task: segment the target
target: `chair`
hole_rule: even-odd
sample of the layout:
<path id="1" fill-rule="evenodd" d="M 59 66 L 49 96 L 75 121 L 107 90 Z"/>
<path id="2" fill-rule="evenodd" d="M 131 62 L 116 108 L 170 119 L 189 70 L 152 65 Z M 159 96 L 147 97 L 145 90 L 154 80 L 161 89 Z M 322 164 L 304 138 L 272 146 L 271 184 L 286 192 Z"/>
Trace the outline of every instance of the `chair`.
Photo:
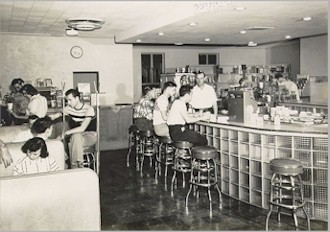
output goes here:
<path id="1" fill-rule="evenodd" d="M 167 183 L 167 179 L 168 167 L 169 166 L 174 164 L 174 153 L 173 142 L 171 139 L 171 138 L 165 136 L 163 137 L 158 137 L 159 143 L 158 153 L 156 155 L 155 177 L 155 178 L 157 181 L 158 175 L 161 175 L 161 164 L 164 164 L 165 166 L 165 174 L 164 172 L 165 178 L 165 184 Z"/>
<path id="2" fill-rule="evenodd" d="M 191 148 L 192 154 L 192 164 L 191 168 L 190 187 L 186 197 L 185 202 L 186 207 L 188 207 L 188 200 L 193 186 L 197 187 L 197 198 L 199 198 L 199 187 L 207 188 L 208 197 L 209 201 L 209 208 L 212 212 L 212 201 L 210 189 L 213 185 L 218 193 L 220 208 L 221 206 L 221 194 L 220 190 L 218 186 L 217 171 L 217 165 L 215 161 L 218 153 L 216 149 L 212 147 L 208 146 L 199 146 Z"/>
<path id="3" fill-rule="evenodd" d="M 292 211 L 292 215 L 294 220 L 295 227 L 298 228 L 298 222 L 296 212 L 299 209 L 303 209 L 303 211 L 306 216 L 308 230 L 310 230 L 310 220 L 308 215 L 304 207 L 305 203 L 303 192 L 303 184 L 301 176 L 303 172 L 303 167 L 300 161 L 288 158 L 276 158 L 270 161 L 270 170 L 274 172 L 271 179 L 270 196 L 269 203 L 270 205 L 266 220 L 266 230 L 268 230 L 269 219 L 271 215 L 273 210 L 273 206 L 277 206 L 278 220 L 280 222 L 280 216 L 282 208 Z"/>
<path id="4" fill-rule="evenodd" d="M 156 153 L 156 145 L 154 136 L 154 132 L 150 130 L 146 130 L 148 131 L 140 131 L 139 136 L 140 134 L 141 142 L 141 152 L 139 153 L 141 157 L 140 162 L 140 172 L 141 176 L 142 176 L 144 160 L 145 156 L 149 157 L 150 163 L 150 167 L 152 167 L 152 161 L 153 157 Z"/>
<path id="5" fill-rule="evenodd" d="M 174 172 L 172 177 L 171 186 L 171 192 L 173 193 L 174 188 L 174 184 L 177 188 L 177 180 L 176 176 L 178 172 L 182 173 L 183 183 L 183 189 L 185 186 L 185 173 L 187 173 L 191 171 L 191 149 L 193 146 L 193 144 L 189 142 L 185 141 L 177 141 L 175 142 L 174 143 L 175 151 L 173 169 Z"/>
<path id="6" fill-rule="evenodd" d="M 138 172 L 139 168 L 139 154 L 141 149 L 140 146 L 141 145 L 140 142 L 139 130 L 138 129 L 135 125 L 131 125 L 129 128 L 129 137 L 128 146 L 129 148 L 126 159 L 127 165 L 128 168 L 130 165 L 130 155 L 132 152 L 133 146 L 135 149 L 135 153 L 136 169 Z"/>

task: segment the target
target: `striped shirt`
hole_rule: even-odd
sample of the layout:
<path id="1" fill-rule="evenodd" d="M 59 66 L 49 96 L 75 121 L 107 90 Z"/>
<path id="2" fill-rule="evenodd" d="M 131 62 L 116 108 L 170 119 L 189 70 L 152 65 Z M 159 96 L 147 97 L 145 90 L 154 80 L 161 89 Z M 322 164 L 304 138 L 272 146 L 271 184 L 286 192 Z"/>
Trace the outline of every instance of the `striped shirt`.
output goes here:
<path id="1" fill-rule="evenodd" d="M 86 131 L 96 131 L 96 121 L 95 112 L 93 107 L 87 104 L 83 104 L 83 105 L 80 109 L 76 109 L 69 106 L 66 106 L 64 110 L 64 114 L 70 117 L 69 122 L 69 126 L 71 129 L 77 127 L 79 127 L 83 121 L 87 118 L 91 118 L 92 119 L 87 128 L 86 127 Z"/>
<path id="2" fill-rule="evenodd" d="M 48 156 L 49 157 L 43 158 L 39 157 L 38 159 L 32 160 L 27 156 L 17 161 L 17 162 L 13 170 L 13 175 L 33 174 L 35 173 L 50 172 L 59 171 L 59 167 L 54 159 Z"/>

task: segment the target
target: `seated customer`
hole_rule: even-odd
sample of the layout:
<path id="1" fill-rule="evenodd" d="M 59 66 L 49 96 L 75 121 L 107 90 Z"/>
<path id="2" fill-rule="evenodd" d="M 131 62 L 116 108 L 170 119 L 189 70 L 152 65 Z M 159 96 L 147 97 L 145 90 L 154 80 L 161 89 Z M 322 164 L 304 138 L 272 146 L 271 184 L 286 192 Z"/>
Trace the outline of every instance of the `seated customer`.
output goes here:
<path id="1" fill-rule="evenodd" d="M 5 143 L 0 139 L 0 164 L 4 163 L 5 168 L 9 167 L 13 162 L 13 161 L 12 157 Z"/>
<path id="2" fill-rule="evenodd" d="M 187 124 L 196 122 L 202 120 L 208 120 L 210 117 L 210 113 L 206 112 L 200 116 L 194 117 L 188 114 L 186 104 L 190 102 L 192 93 L 191 94 L 192 87 L 188 86 L 181 86 L 179 93 L 179 98 L 175 100 L 170 110 L 168 118 L 167 123 L 169 127 L 170 136 L 173 141 L 185 141 L 193 143 L 196 146 L 202 146 L 207 145 L 207 141 L 206 137 L 196 132 L 189 129 Z"/>
<path id="3" fill-rule="evenodd" d="M 13 170 L 13 175 L 33 174 L 34 173 L 49 172 L 58 171 L 59 168 L 56 162 L 53 158 L 49 157 L 49 155 L 45 141 L 39 137 L 34 137 L 26 142 L 21 148 L 22 152 L 26 154 L 26 156 L 18 161 Z"/>
<path id="4" fill-rule="evenodd" d="M 29 140 L 29 139 L 34 137 L 34 136 L 31 130 L 32 126 L 34 123 L 38 118 L 38 116 L 34 115 L 30 115 L 28 118 L 28 128 L 25 130 L 18 133 L 14 138 L 12 142 L 15 143 L 19 142 L 23 142 Z"/>
<path id="5" fill-rule="evenodd" d="M 68 89 L 65 94 L 67 101 L 67 106 L 65 106 L 63 113 L 57 113 L 50 116 L 54 120 L 64 115 L 68 117 L 69 130 L 66 130 L 63 135 L 63 139 L 68 143 L 69 152 L 70 156 L 71 168 L 83 168 L 83 161 L 84 147 L 95 145 L 97 141 L 96 122 L 96 116 L 94 108 L 90 105 L 80 100 L 80 92 L 76 89 Z"/>
<path id="6" fill-rule="evenodd" d="M 153 121 L 152 123 L 153 118 L 153 114 L 154 104 L 153 100 L 157 97 L 159 91 L 157 89 L 149 87 L 145 87 L 145 95 L 140 99 L 138 103 L 134 109 L 133 116 L 133 123 L 140 131 L 153 130 Z"/>
<path id="7" fill-rule="evenodd" d="M 159 136 L 163 136 L 170 137 L 169 131 L 168 127 L 166 123 L 168 116 L 169 108 L 169 98 L 173 98 L 175 96 L 176 92 L 176 84 L 172 82 L 165 82 L 163 88 L 163 93 L 156 99 L 153 114 L 153 125 L 155 134 Z"/>

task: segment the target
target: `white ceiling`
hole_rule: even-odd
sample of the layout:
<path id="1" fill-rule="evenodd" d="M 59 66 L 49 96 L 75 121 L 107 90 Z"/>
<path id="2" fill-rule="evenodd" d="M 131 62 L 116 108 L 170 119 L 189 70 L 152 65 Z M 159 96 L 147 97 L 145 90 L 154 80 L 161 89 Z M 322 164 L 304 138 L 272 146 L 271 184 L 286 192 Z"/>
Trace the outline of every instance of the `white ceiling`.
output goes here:
<path id="1" fill-rule="evenodd" d="M 153 44 L 172 44 L 180 42 L 185 44 L 226 46 L 231 45 L 241 46 L 253 41 L 259 44 L 267 44 L 285 40 L 285 35 L 291 35 L 292 39 L 317 35 L 327 34 L 328 28 L 328 1 L 305 1 L 288 0 L 284 1 L 0 1 L 0 32 L 6 34 L 20 34 L 40 36 L 65 36 L 65 30 L 67 26 L 64 19 L 78 17 L 102 18 L 105 22 L 101 29 L 87 32 L 80 32 L 78 37 L 115 38 L 116 43 L 136 43 L 136 39 L 141 39 L 142 43 Z M 239 34 L 241 30 L 255 26 L 266 26 L 275 27 L 274 29 L 249 31 L 245 34 Z M 300 20 L 306 16 L 311 16 L 312 20 L 307 22 Z M 233 8 L 242 6 L 247 9 L 239 12 Z M 198 25 L 194 27 L 187 25 L 195 21 Z M 165 32 L 164 36 L 157 35 L 160 31 Z M 210 42 L 205 42 L 204 38 L 210 38 Z"/>

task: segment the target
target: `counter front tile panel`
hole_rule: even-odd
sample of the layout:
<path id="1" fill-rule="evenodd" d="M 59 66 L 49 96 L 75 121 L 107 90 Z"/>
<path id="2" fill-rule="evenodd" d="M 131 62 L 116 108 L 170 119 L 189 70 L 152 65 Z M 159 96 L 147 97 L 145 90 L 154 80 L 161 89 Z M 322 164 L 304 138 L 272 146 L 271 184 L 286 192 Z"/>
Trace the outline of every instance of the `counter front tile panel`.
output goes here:
<path id="1" fill-rule="evenodd" d="M 266 123 L 262 128 L 257 128 L 239 123 L 225 124 L 217 123 L 199 122 L 190 125 L 191 129 L 207 136 L 208 144 L 215 147 L 218 151 L 217 163 L 219 170 L 218 174 L 220 179 L 219 183 L 222 193 L 247 203 L 263 208 L 268 209 L 269 205 L 270 179 L 272 174 L 269 163 L 270 160 L 279 157 L 285 157 L 297 159 L 304 165 L 304 172 L 302 176 L 304 186 L 304 194 L 306 201 L 306 208 L 309 215 L 312 219 L 328 221 L 328 205 L 327 201 L 328 191 L 328 134 L 324 127 L 320 129 L 316 126 L 301 127 L 300 125 L 281 125 L 281 129 L 276 129 L 271 125 Z M 298 211 L 298 215 L 303 217 L 302 213 Z"/>

